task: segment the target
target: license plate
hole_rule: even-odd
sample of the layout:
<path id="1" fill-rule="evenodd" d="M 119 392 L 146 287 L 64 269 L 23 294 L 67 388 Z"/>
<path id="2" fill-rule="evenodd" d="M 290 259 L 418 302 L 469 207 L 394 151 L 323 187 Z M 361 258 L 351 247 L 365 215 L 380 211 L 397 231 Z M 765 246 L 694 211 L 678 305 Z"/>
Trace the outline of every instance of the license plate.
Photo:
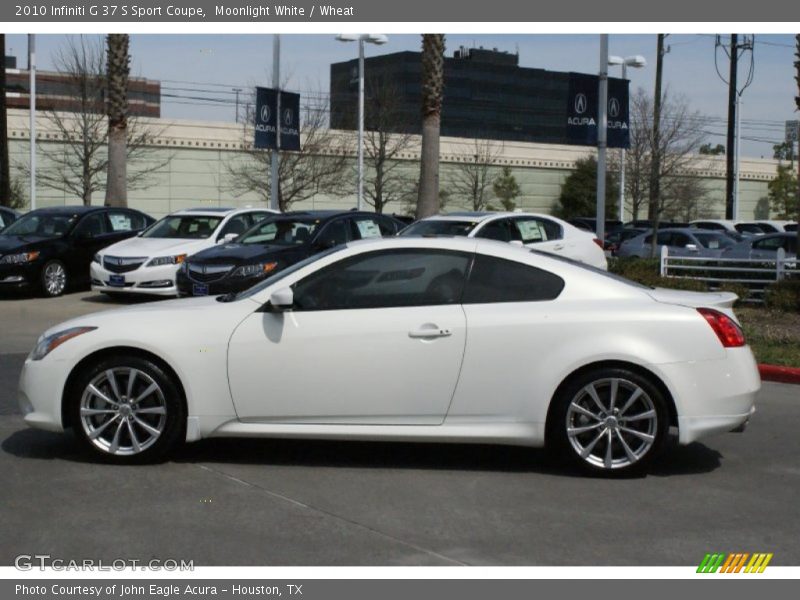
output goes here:
<path id="1" fill-rule="evenodd" d="M 110 275 L 108 283 L 110 286 L 119 287 L 124 287 L 125 283 L 125 277 L 122 275 Z"/>
<path id="2" fill-rule="evenodd" d="M 208 295 L 209 291 L 208 290 L 208 286 L 204 284 L 193 284 L 193 296 L 203 296 Z"/>

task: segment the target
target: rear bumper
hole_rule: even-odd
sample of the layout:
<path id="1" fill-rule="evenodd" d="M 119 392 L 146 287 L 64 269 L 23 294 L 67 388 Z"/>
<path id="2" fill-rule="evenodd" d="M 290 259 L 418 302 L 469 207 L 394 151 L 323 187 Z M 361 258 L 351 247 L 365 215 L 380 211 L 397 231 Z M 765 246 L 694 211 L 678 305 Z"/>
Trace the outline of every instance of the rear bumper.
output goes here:
<path id="1" fill-rule="evenodd" d="M 755 360 L 749 347 L 728 348 L 725 359 L 660 365 L 665 381 L 669 383 L 677 412 L 680 444 L 687 444 L 707 436 L 733 430 L 746 423 L 755 411 L 755 401 L 761 386 L 761 381 Z"/>

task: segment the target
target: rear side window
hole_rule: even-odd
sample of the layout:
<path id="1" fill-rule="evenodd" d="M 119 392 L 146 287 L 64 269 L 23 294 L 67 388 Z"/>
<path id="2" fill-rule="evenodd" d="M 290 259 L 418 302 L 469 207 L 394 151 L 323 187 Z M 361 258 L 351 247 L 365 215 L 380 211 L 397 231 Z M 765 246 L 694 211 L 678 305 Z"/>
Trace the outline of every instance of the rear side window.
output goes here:
<path id="1" fill-rule="evenodd" d="M 556 275 L 535 267 L 512 261 L 478 254 L 475 258 L 463 295 L 463 304 L 474 304 L 512 302 L 544 301 L 556 299 L 564 287 L 564 281 Z"/>
<path id="2" fill-rule="evenodd" d="M 395 233 L 394 228 L 383 219 L 376 217 L 359 217 L 354 220 L 358 237 L 355 239 L 365 239 L 390 236 Z"/>
<path id="3" fill-rule="evenodd" d="M 146 225 L 144 217 L 137 213 L 126 211 L 109 211 L 108 216 L 112 231 L 116 232 L 131 231 L 137 231 L 143 229 Z"/>
<path id="4" fill-rule="evenodd" d="M 560 239 L 562 236 L 561 227 L 556 223 L 547 219 L 531 218 L 518 218 L 513 221 L 520 234 L 521 240 L 524 244 Z"/>

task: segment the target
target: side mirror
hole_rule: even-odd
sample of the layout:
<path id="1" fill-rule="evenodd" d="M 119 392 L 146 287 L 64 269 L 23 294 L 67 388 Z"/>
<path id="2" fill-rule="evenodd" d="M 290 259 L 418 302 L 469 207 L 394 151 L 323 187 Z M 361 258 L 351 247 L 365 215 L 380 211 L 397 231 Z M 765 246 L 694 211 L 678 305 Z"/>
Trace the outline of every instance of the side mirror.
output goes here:
<path id="1" fill-rule="evenodd" d="M 698 248 L 696 244 L 695 244 L 690 243 L 685 245 L 685 249 L 691 251 L 698 251 Z"/>
<path id="2" fill-rule="evenodd" d="M 218 240 L 218 244 L 230 243 L 231 242 L 238 237 L 238 234 L 234 233 L 228 233 Z"/>
<path id="3" fill-rule="evenodd" d="M 293 290 L 290 288 L 281 288 L 271 293 L 269 301 L 269 306 L 268 310 L 271 312 L 283 312 L 291 310 L 294 304 L 293 295 Z"/>
<path id="4" fill-rule="evenodd" d="M 524 246 L 523 242 L 519 240 L 511 240 L 509 243 L 513 245 L 520 246 Z"/>

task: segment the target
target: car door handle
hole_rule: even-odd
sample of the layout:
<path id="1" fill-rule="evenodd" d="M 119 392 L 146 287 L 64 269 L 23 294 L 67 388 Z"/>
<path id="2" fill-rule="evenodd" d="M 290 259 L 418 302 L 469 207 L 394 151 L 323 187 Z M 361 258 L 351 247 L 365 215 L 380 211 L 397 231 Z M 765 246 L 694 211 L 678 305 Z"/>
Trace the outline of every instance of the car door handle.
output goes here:
<path id="1" fill-rule="evenodd" d="M 409 331 L 408 334 L 410 338 L 419 339 L 429 339 L 452 336 L 452 331 L 448 329 L 438 327 L 437 325 L 428 323 L 419 327 L 419 328 Z"/>

